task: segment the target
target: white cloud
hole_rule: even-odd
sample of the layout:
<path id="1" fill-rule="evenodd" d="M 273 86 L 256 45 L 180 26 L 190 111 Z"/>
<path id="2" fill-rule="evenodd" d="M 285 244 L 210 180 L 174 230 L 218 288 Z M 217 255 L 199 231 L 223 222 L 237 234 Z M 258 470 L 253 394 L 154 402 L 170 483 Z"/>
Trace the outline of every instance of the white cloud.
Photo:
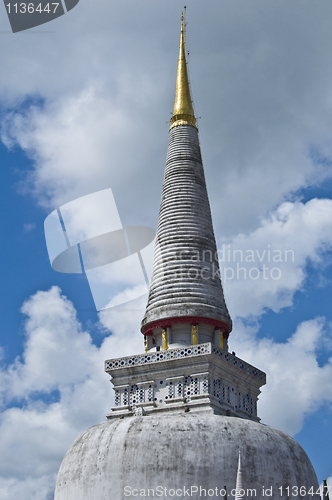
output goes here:
<path id="1" fill-rule="evenodd" d="M 120 292 L 113 297 L 107 305 L 106 308 L 111 308 L 117 305 L 130 302 L 138 297 L 145 295 L 146 296 L 147 289 L 147 285 L 136 285 L 132 287 L 127 287 L 124 291 Z"/>
<path id="2" fill-rule="evenodd" d="M 107 336 L 99 349 L 93 345 L 89 333 L 83 331 L 76 317 L 76 312 L 71 302 L 61 295 L 57 286 L 45 292 L 39 291 L 23 305 L 22 310 L 27 317 L 25 324 L 26 339 L 24 350 L 23 359 L 16 359 L 12 365 L 2 368 L 0 393 L 4 404 L 0 418 L 0 430 L 2 437 L 0 460 L 0 495 L 4 500 L 17 497 L 17 491 L 22 500 L 29 500 L 33 497 L 39 500 L 49 500 L 54 483 L 54 476 L 67 449 L 77 436 L 86 428 L 104 420 L 112 405 L 113 396 L 108 376 L 103 372 L 104 360 L 111 357 L 143 351 L 143 341 L 137 327 L 142 311 L 142 304 L 132 305 L 134 311 L 121 310 L 115 315 L 106 311 L 102 314 L 102 324 L 112 329 L 112 335 Z M 34 490 L 38 490 L 38 494 L 33 495 Z"/>
<path id="3" fill-rule="evenodd" d="M 6 135 L 31 155 L 35 163 L 30 185 L 41 203 L 54 206 L 106 187 L 112 187 L 122 217 L 127 216 L 156 221 L 160 191 L 167 139 L 167 124 L 173 100 L 179 33 L 178 5 L 174 0 L 162 5 L 150 1 L 131 4 L 130 11 L 119 2 L 99 3 L 97 16 L 94 5 L 83 4 L 53 24 L 55 30 L 61 30 L 61 37 L 54 44 L 54 35 L 26 37 L 24 46 L 13 39 L 0 57 L 4 78 L 0 87 L 0 97 L 11 95 L 14 102 L 28 96 L 40 96 L 41 105 L 17 111 L 7 117 Z M 195 1 L 188 10 L 189 22 L 187 40 L 191 50 L 191 76 L 195 102 L 203 118 L 199 124 L 204 161 L 216 224 L 216 233 L 231 235 L 257 227 L 259 217 L 279 204 L 294 191 L 331 175 L 331 149 L 330 132 L 332 125 L 329 50 L 332 35 L 327 20 L 332 12 L 329 4 L 312 5 L 308 0 L 297 6 L 287 6 L 287 17 L 283 5 L 261 0 L 254 0 L 239 10 L 236 5 L 213 2 L 213 9 Z M 327 161 L 313 161 L 308 153 L 316 149 Z M 10 68 L 20 68 L 21 78 Z M 110 19 L 117 19 L 116 25 L 108 26 Z"/>
<path id="4" fill-rule="evenodd" d="M 14 364 L 10 366 L 4 375 L 7 388 L 7 397 L 25 398 L 38 391 L 49 391 L 61 389 L 62 384 L 70 384 L 80 383 L 90 376 L 94 369 L 98 355 L 97 348 L 92 344 L 90 335 L 86 332 L 82 332 L 76 317 L 76 312 L 71 303 L 65 298 L 60 296 L 60 290 L 54 286 L 50 291 L 46 292 L 39 291 L 23 305 L 22 312 L 28 317 L 25 323 L 26 339 L 23 360 L 17 359 Z"/>
<path id="5" fill-rule="evenodd" d="M 260 316 L 267 307 L 278 313 L 281 308 L 292 306 L 294 293 L 303 288 L 306 278 L 306 267 L 308 263 L 318 265 L 324 262 L 324 251 L 331 249 L 332 243 L 332 200 L 326 199 L 312 199 L 306 203 L 296 202 L 286 202 L 281 205 L 267 217 L 261 220 L 260 225 L 255 231 L 237 235 L 226 244 L 220 244 L 219 256 L 222 264 L 221 272 L 225 290 L 226 300 L 232 316 Z"/>
<path id="6" fill-rule="evenodd" d="M 110 337 L 106 338 L 103 345 L 108 357 L 116 358 L 116 357 L 143 352 L 143 336 L 140 331 L 140 325 L 143 318 L 148 296 L 144 295 L 123 305 L 102 311 L 99 314 L 100 321 L 106 330 L 114 332 L 114 338 Z"/>
<path id="7" fill-rule="evenodd" d="M 53 500 L 54 496 L 55 479 L 56 479 L 54 474 L 48 476 L 46 475 L 38 478 L 28 477 L 24 479 L 10 478 L 0 478 L 0 496 L 2 500 L 13 500 L 13 498 L 18 498 L 29 500 L 33 499 L 36 500 Z"/>
<path id="8" fill-rule="evenodd" d="M 127 167 L 127 160 L 113 155 L 114 143 L 120 143 L 123 149 L 126 141 L 126 134 L 130 132 L 131 125 L 125 110 L 103 96 L 103 92 L 92 86 L 75 97 L 61 99 L 47 104 L 44 109 L 32 105 L 25 113 L 13 113 L 8 115 L 3 127 L 3 140 L 8 147 L 17 143 L 33 160 L 35 169 L 30 178 L 30 185 L 40 202 L 57 206 L 91 192 L 97 191 L 109 186 L 114 177 L 118 177 L 118 171 L 125 172 Z"/>
<path id="9" fill-rule="evenodd" d="M 156 146 L 153 136 L 146 134 L 145 126 L 150 119 L 147 115 L 140 119 L 141 109 L 139 105 L 132 107 L 131 102 L 125 100 L 125 90 L 121 88 L 120 99 L 105 90 L 105 85 L 93 83 L 77 94 L 67 95 L 48 100 L 43 107 L 32 105 L 23 111 L 13 111 L 8 113 L 2 121 L 1 128 L 1 138 L 8 148 L 20 147 L 32 160 L 32 169 L 28 171 L 19 186 L 22 193 L 32 194 L 38 203 L 49 210 L 91 193 L 111 188 L 119 211 L 121 221 L 125 225 L 141 224 L 154 225 L 157 217 L 157 210 L 160 194 L 158 190 L 151 192 L 149 188 L 151 181 L 159 177 L 161 181 L 166 145 L 164 146 L 160 170 L 148 171 L 154 162 Z M 143 94 L 150 92 L 150 87 L 135 79 L 136 92 Z M 151 206 L 151 198 L 155 204 L 155 210 L 152 216 L 146 208 Z M 163 134 L 164 122 L 162 121 L 153 129 L 160 128 L 160 138 Z M 136 126 L 139 120 L 143 122 L 141 127 Z M 167 126 L 165 128 L 165 140 L 167 140 Z M 151 91 L 151 103 L 155 98 Z M 137 198 L 146 202 L 137 203 Z"/>
<path id="10" fill-rule="evenodd" d="M 291 337 L 285 343 L 280 343 L 268 338 L 257 339 L 255 328 L 245 328 L 241 322 L 236 322 L 235 328 L 230 340 L 231 348 L 243 359 L 265 371 L 267 375 L 267 385 L 263 387 L 258 407 L 258 413 L 264 423 L 280 429 L 292 435 L 296 434 L 301 430 L 306 416 L 317 411 L 325 403 L 332 404 L 332 350 L 330 359 L 321 367 L 318 362 L 319 349 L 325 337 L 331 339 L 331 325 L 326 325 L 322 317 L 308 321 L 302 322 Z"/>

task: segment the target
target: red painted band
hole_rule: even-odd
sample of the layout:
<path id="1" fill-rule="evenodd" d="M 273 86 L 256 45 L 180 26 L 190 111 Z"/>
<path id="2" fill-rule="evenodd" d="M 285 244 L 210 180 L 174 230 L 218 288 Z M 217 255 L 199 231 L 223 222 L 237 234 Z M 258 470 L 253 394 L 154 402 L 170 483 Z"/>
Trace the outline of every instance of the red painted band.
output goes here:
<path id="1" fill-rule="evenodd" d="M 170 318 L 158 320 L 147 325 L 142 330 L 143 335 L 151 335 L 153 330 L 157 328 L 170 328 L 174 324 L 180 324 L 189 323 L 196 326 L 200 323 L 204 324 L 213 325 L 215 326 L 215 329 L 219 329 L 226 333 L 227 339 L 231 330 L 231 326 L 224 322 L 216 320 L 211 318 L 187 316 L 188 317 L 180 317 Z"/>

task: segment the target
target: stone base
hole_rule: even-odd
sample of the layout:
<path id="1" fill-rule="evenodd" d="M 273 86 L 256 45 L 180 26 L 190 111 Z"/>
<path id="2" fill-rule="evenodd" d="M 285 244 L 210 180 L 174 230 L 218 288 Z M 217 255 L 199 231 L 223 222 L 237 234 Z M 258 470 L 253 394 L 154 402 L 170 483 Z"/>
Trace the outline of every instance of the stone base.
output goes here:
<path id="1" fill-rule="evenodd" d="M 232 354 L 209 343 L 144 354 L 136 356 L 109 360 L 105 362 L 105 369 L 112 377 L 115 393 L 115 405 L 107 416 L 108 419 L 119 416 L 128 416 L 140 414 L 165 413 L 184 411 L 200 412 L 205 411 L 211 414 L 234 416 L 259 421 L 257 414 L 257 400 L 260 392 L 259 388 L 265 383 L 266 378 L 264 373 Z"/>
<path id="2" fill-rule="evenodd" d="M 280 431 L 258 423 L 238 418 L 187 412 L 176 414 L 117 418 L 93 427 L 82 434 L 71 447 L 64 458 L 58 475 L 54 500 L 124 500 L 128 498 L 153 496 L 165 500 L 172 496 L 176 498 L 187 498 L 189 489 L 189 498 L 195 499 L 223 497 L 222 492 L 226 486 L 228 499 L 234 498 L 239 450 L 242 458 L 242 482 L 247 498 L 264 500 L 268 497 L 283 500 L 289 498 L 286 488 L 296 486 L 304 492 L 317 491 L 318 483 L 314 470 L 307 456 L 301 447 L 294 439 Z M 307 493 L 300 497 L 306 500 L 320 500 L 320 496 Z M 262 493 L 272 489 L 272 496 Z"/>

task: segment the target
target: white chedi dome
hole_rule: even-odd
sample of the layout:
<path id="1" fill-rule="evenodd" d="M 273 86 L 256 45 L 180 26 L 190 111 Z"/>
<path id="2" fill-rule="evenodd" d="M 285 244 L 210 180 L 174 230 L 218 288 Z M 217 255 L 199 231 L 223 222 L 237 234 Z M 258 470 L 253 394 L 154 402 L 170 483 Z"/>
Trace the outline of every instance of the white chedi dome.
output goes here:
<path id="1" fill-rule="evenodd" d="M 235 498 L 236 478 L 240 448 L 242 467 L 241 482 L 244 490 L 255 489 L 257 494 L 250 493 L 248 497 L 265 500 L 272 487 L 272 498 L 288 498 L 287 487 L 302 487 L 302 498 L 311 500 L 320 498 L 309 493 L 318 491 L 318 480 L 309 459 L 299 444 L 287 434 L 262 424 L 240 418 L 206 414 L 181 413 L 169 415 L 119 418 L 104 422 L 85 431 L 72 445 L 65 456 L 58 475 L 54 500 L 118 500 L 146 496 L 164 499 L 189 497 L 195 499 L 221 496 L 226 485 L 228 499 Z"/>

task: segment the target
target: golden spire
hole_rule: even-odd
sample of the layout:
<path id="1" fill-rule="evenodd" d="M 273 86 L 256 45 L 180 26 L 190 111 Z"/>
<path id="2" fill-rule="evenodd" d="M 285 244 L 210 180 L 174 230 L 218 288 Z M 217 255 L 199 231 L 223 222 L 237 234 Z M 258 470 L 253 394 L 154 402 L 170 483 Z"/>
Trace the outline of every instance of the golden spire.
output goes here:
<path id="1" fill-rule="evenodd" d="M 191 125 L 196 127 L 196 119 L 194 115 L 193 105 L 191 99 L 185 52 L 185 45 L 184 30 L 183 15 L 182 15 L 180 44 L 178 64 L 175 93 L 175 97 L 173 111 L 171 121 L 171 128 L 178 125 Z"/>

